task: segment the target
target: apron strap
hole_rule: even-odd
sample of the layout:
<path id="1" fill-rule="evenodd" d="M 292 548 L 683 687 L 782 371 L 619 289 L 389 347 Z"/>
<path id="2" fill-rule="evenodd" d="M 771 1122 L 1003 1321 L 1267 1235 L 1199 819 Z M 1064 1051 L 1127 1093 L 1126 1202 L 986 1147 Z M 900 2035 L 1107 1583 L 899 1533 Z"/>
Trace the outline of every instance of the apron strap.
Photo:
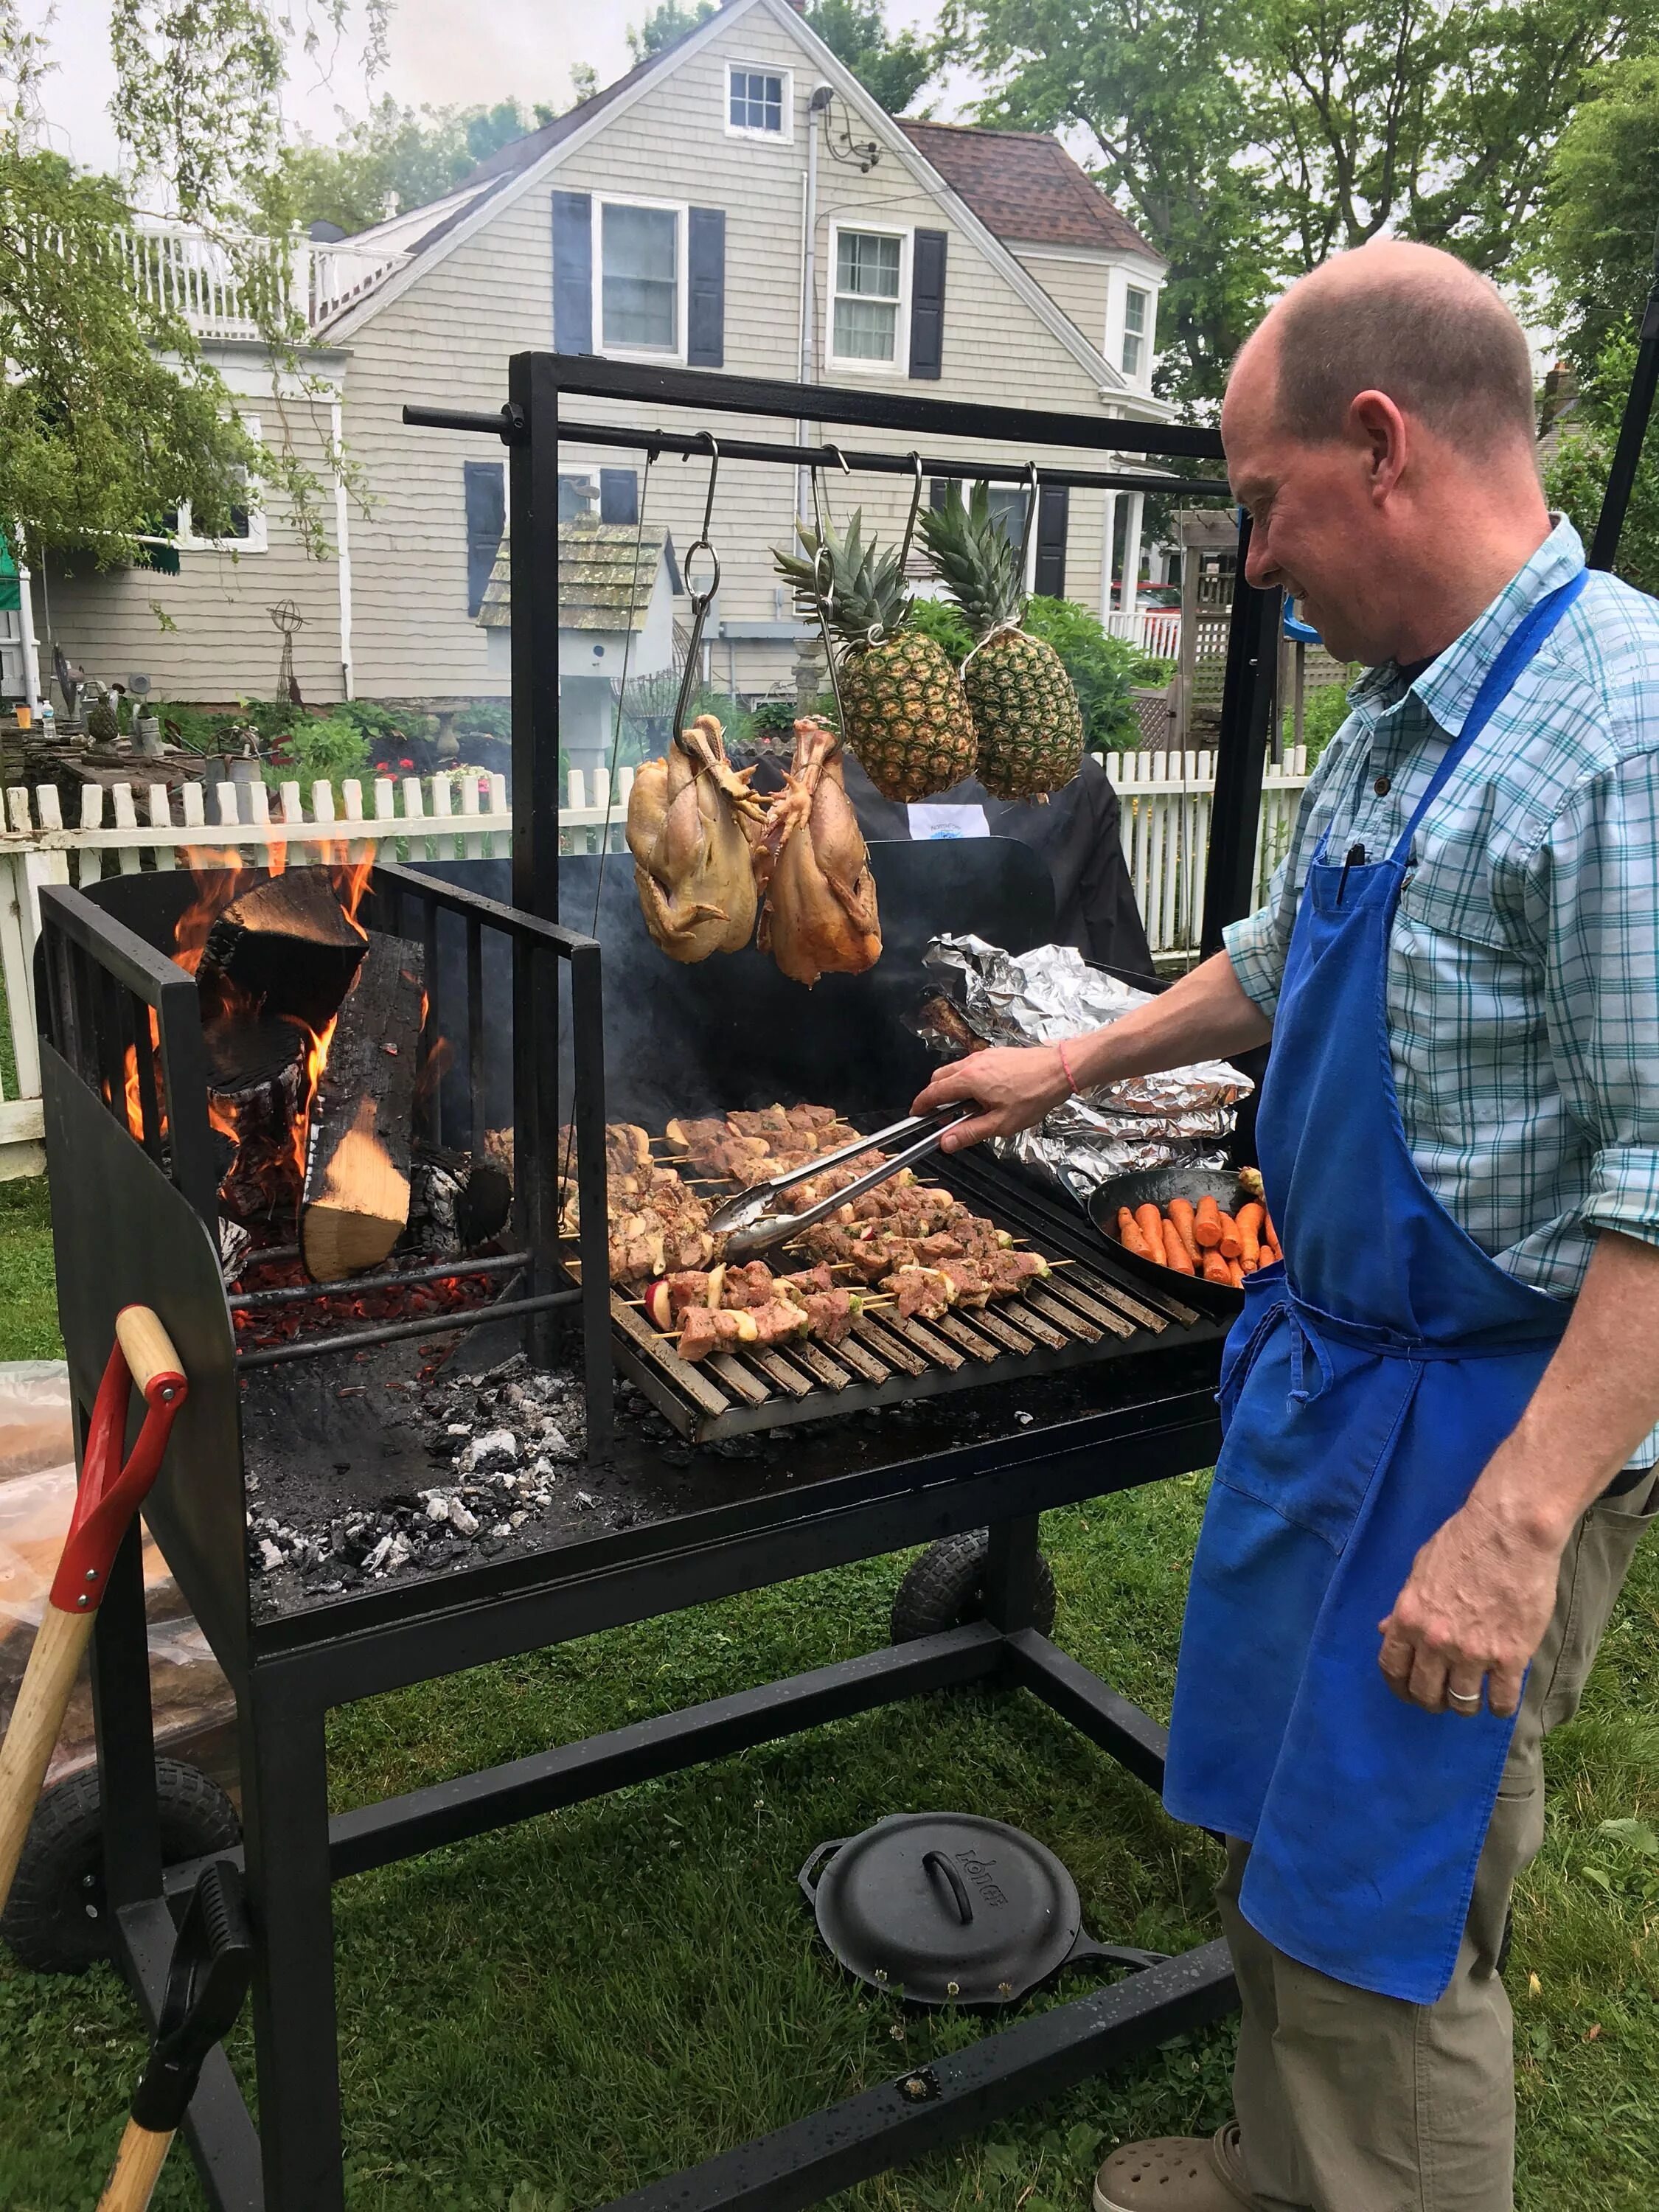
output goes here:
<path id="1" fill-rule="evenodd" d="M 1391 855 L 1397 863 L 1407 858 L 1413 837 L 1425 814 L 1527 665 L 1583 590 L 1589 572 L 1582 567 L 1571 579 L 1538 602 L 1509 637 L 1483 682 L 1464 720 L 1458 738 L 1449 744 Z"/>

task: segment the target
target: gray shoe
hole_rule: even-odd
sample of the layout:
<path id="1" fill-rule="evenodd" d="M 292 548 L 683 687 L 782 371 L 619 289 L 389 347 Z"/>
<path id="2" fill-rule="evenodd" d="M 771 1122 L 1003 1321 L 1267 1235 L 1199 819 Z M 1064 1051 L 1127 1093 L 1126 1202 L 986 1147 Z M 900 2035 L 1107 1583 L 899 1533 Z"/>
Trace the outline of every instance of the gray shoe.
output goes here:
<path id="1" fill-rule="evenodd" d="M 1112 2153 L 1099 2169 L 1093 2190 L 1093 2212 L 1258 2212 L 1258 2201 L 1245 2186 L 1237 2121 L 1230 2121 L 1212 2139 L 1170 2137 L 1122 2147 Z"/>

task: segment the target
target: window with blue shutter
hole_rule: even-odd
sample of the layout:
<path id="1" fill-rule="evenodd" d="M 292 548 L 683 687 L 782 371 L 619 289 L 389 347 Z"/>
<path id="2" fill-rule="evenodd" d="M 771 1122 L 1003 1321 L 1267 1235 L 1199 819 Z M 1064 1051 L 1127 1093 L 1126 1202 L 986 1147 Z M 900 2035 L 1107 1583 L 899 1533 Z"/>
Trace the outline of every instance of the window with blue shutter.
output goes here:
<path id="1" fill-rule="evenodd" d="M 592 229 L 591 195 L 556 190 L 551 195 L 554 276 L 554 345 L 558 353 L 592 353 Z"/>
<path id="2" fill-rule="evenodd" d="M 1055 598 L 1065 597 L 1066 540 L 1068 529 L 1069 487 L 1063 484 L 1042 484 L 1039 490 L 1035 562 L 1034 588 L 1036 594 Z"/>
<path id="3" fill-rule="evenodd" d="M 464 464 L 468 606 L 469 617 L 477 617 L 506 526 L 504 463 L 497 461 L 470 461 Z"/>
<path id="4" fill-rule="evenodd" d="M 724 210 L 693 207 L 689 210 L 687 363 L 691 367 L 718 368 L 724 366 L 724 321 L 726 215 Z"/>
<path id="5" fill-rule="evenodd" d="M 948 235 L 942 231 L 919 228 L 913 234 L 909 365 L 910 378 L 937 380 L 941 378 L 946 261 Z"/>

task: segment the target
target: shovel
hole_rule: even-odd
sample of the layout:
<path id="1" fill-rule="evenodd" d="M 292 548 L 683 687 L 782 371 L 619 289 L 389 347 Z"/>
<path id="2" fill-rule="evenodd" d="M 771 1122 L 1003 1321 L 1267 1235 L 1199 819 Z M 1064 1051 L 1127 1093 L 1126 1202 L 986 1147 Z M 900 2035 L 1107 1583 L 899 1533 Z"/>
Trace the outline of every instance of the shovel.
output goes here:
<path id="1" fill-rule="evenodd" d="M 144 2212 L 149 2206 L 173 2139 L 193 2097 L 205 2058 L 234 2024 L 246 1992 L 252 1966 L 252 1950 L 240 1875 L 233 1861 L 225 1858 L 209 1864 L 198 1877 L 176 1936 L 151 2055 L 131 2101 L 128 2124 L 112 2170 L 99 2203 L 99 2212 Z"/>
<path id="2" fill-rule="evenodd" d="M 165 1328 L 150 1309 L 131 1304 L 117 1314 L 116 1336 L 88 1425 L 82 1474 L 70 1530 L 0 1753 L 0 1914 L 4 1911 L 46 1772 L 118 1549 L 156 1476 L 174 1415 L 186 1396 L 187 1383 Z M 124 1465 L 121 1459 L 132 1381 L 137 1382 L 149 1409 L 131 1455 Z"/>

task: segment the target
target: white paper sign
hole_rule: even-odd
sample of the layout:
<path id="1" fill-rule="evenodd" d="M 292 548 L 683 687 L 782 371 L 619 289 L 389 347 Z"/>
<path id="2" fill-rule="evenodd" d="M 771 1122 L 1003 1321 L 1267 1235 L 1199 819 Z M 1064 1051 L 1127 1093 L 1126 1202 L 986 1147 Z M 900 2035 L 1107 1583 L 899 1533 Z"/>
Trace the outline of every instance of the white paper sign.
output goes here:
<path id="1" fill-rule="evenodd" d="M 984 809 L 981 804 L 910 803 L 907 809 L 913 841 L 947 840 L 988 836 L 990 833 Z"/>

